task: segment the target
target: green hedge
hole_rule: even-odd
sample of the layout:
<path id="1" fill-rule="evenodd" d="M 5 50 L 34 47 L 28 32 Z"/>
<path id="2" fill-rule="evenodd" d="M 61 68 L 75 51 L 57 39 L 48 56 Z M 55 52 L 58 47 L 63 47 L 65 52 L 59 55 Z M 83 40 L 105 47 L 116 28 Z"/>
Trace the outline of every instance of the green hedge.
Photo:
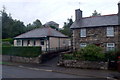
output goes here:
<path id="1" fill-rule="evenodd" d="M 2 46 L 9 46 L 13 45 L 13 41 L 15 41 L 11 38 L 6 38 L 8 39 L 2 39 Z"/>
<path id="2" fill-rule="evenodd" d="M 3 46 L 2 49 L 2 55 L 10 55 L 15 56 L 28 57 L 36 57 L 40 55 L 41 53 L 41 47 L 23 47 L 22 45 L 22 47 L 8 46 Z"/>

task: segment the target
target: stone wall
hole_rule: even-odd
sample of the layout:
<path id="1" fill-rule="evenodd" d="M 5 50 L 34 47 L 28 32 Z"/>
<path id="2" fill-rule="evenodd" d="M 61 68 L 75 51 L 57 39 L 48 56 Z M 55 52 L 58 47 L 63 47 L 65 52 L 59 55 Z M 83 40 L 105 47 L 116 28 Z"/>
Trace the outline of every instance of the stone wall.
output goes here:
<path id="1" fill-rule="evenodd" d="M 60 66 L 71 67 L 77 68 L 88 69 L 108 69 L 108 63 L 106 62 L 102 62 L 88 61 L 84 61 L 70 60 L 62 60 L 64 61 L 60 61 L 58 65 Z"/>
<path id="2" fill-rule="evenodd" d="M 39 57 L 31 58 L 22 57 L 14 56 L 2 55 L 2 61 L 5 61 L 16 62 L 29 63 L 41 63 L 40 55 Z"/>
<path id="3" fill-rule="evenodd" d="M 119 48 L 120 42 L 119 44 L 120 40 L 120 34 L 119 30 L 120 32 L 120 27 L 119 26 L 115 26 L 117 27 L 114 27 L 114 37 L 107 37 L 106 32 L 107 27 L 97 27 L 91 28 L 93 27 L 87 28 L 86 29 L 86 37 L 80 37 L 80 29 L 74 29 L 73 32 L 73 44 L 74 46 L 72 47 L 76 47 L 78 50 L 80 47 L 80 43 L 95 44 L 100 44 L 100 46 L 104 48 L 106 51 L 106 43 L 115 43 L 115 47 L 118 48 Z"/>

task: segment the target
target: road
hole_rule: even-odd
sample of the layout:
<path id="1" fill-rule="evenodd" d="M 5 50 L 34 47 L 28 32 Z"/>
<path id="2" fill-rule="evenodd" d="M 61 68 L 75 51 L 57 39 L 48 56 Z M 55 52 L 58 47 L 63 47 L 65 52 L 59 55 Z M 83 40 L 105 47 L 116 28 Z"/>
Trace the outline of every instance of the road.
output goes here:
<path id="1" fill-rule="evenodd" d="M 51 70 L 41 70 L 43 69 L 40 70 L 29 68 L 20 67 L 10 66 L 3 65 L 2 68 L 2 77 L 5 78 L 85 78 L 85 76 L 79 76 L 67 74 L 60 73 L 49 71 Z M 86 78 L 88 78 L 87 76 Z"/>

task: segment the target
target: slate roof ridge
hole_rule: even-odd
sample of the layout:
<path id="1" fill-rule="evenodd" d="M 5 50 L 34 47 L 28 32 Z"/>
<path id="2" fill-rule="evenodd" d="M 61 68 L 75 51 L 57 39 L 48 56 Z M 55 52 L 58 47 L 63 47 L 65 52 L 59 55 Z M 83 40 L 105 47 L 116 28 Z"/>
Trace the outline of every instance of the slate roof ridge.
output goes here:
<path id="1" fill-rule="evenodd" d="M 33 29 L 24 33 L 21 34 L 14 37 L 15 38 L 19 36 L 24 35 L 31 32 L 35 30 L 38 30 L 40 28 L 37 28 Z M 43 28 L 45 27 L 40 27 Z"/>
<path id="2" fill-rule="evenodd" d="M 47 24 L 52 24 L 50 23 L 55 24 L 59 24 L 53 21 L 49 21 L 49 22 L 44 23 Z"/>
<path id="3" fill-rule="evenodd" d="M 107 14 L 107 15 L 95 16 L 84 17 L 81 19 L 91 18 L 102 17 L 109 16 L 113 16 L 118 14 Z"/>
<path id="4" fill-rule="evenodd" d="M 52 27 L 40 27 L 42 28 L 37 28 L 32 30 L 19 35 L 13 38 L 27 38 L 32 37 L 30 38 L 35 37 L 43 37 L 47 36 L 54 37 L 69 37 L 56 30 L 51 28 Z M 32 33 L 33 33 L 33 34 L 32 35 Z M 40 34 L 39 35 L 39 33 L 40 33 Z"/>
<path id="5" fill-rule="evenodd" d="M 53 30 L 58 33 L 64 35 L 66 38 L 67 36 L 66 35 L 50 27 L 48 27 L 48 28 L 50 32 L 48 33 L 53 33 L 50 31 Z M 51 36 L 51 35 L 50 34 L 50 36 Z M 51 29 L 51 30 L 50 30 L 50 29 Z"/>

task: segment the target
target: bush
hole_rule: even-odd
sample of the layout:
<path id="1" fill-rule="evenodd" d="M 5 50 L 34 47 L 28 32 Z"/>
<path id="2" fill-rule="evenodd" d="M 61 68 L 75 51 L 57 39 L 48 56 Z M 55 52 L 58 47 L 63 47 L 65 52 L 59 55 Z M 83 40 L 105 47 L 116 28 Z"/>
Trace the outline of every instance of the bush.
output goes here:
<path id="1" fill-rule="evenodd" d="M 3 46 L 2 49 L 2 55 L 10 55 L 15 56 L 28 57 L 36 57 L 40 55 L 41 53 L 41 47 L 22 47 L 24 46 L 20 47 L 8 46 Z"/>
<path id="2" fill-rule="evenodd" d="M 6 39 L 2 39 L 2 45 L 5 46 L 11 46 L 13 43 L 13 39 L 12 38 L 8 38 Z"/>
<path id="3" fill-rule="evenodd" d="M 119 51 L 114 50 L 112 51 L 107 51 L 105 54 L 105 58 L 106 62 L 108 60 L 115 60 L 113 61 L 117 60 L 117 56 L 119 55 Z"/>
<path id="4" fill-rule="evenodd" d="M 95 45 L 87 45 L 87 46 L 81 49 L 79 53 L 81 58 L 85 59 L 83 60 L 94 61 L 99 61 L 104 60 L 105 56 L 103 52 L 102 53 L 102 48 Z"/>
<path id="5" fill-rule="evenodd" d="M 72 54 L 64 54 L 63 57 L 63 59 L 68 60 L 76 60 L 76 57 Z"/>

